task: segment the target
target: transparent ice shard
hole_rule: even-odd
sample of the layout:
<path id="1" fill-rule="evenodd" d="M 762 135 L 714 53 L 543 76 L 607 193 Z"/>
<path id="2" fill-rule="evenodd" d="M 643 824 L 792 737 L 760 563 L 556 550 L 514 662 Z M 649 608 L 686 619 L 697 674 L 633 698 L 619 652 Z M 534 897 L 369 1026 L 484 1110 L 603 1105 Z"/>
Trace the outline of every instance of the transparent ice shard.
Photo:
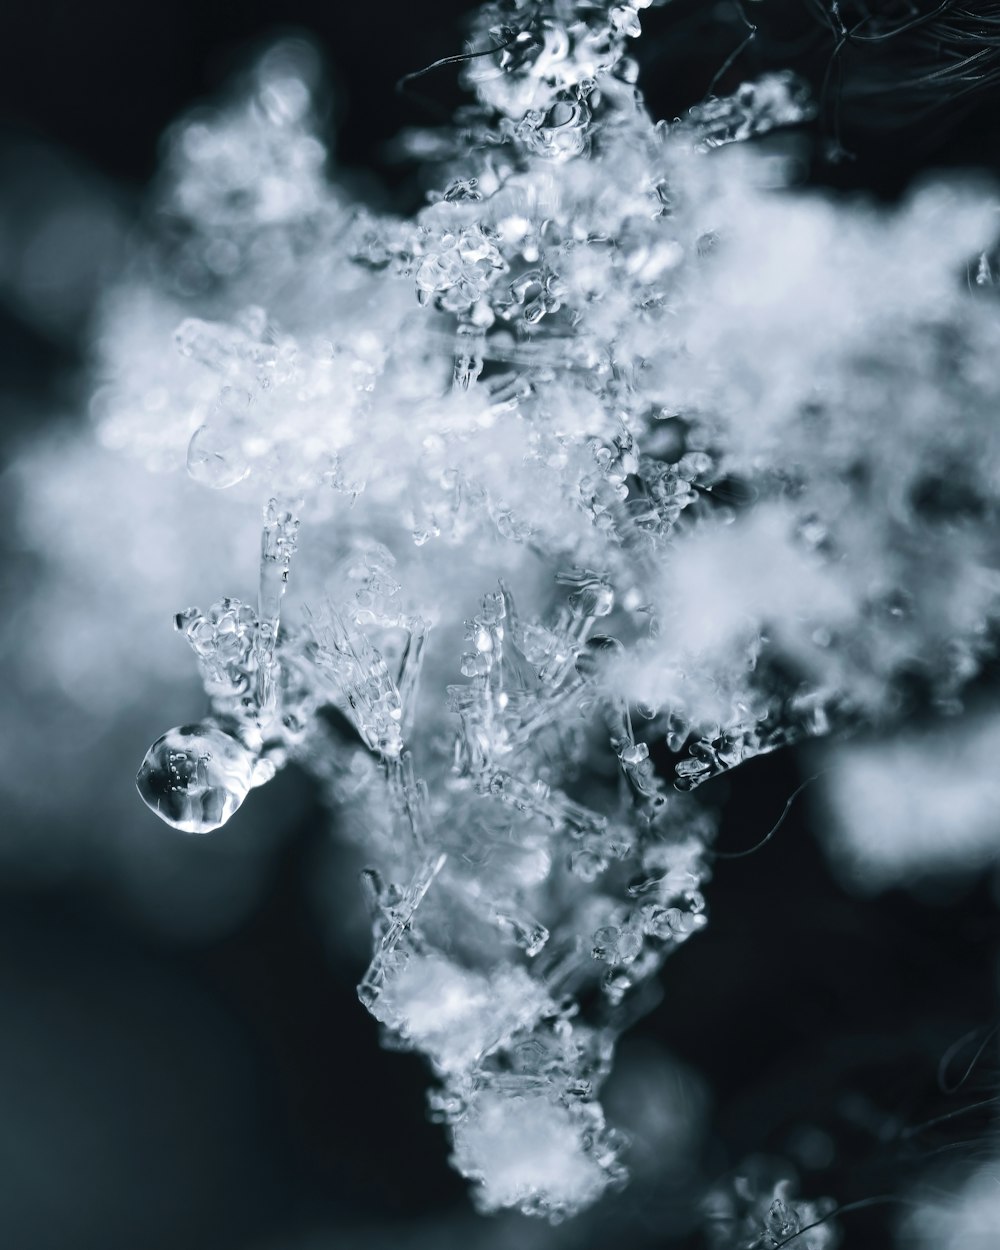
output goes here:
<path id="1" fill-rule="evenodd" d="M 402 732 L 403 706 L 399 690 L 382 656 L 362 630 L 350 627 L 336 608 L 329 601 L 319 612 L 307 614 L 307 626 L 311 641 L 308 657 L 319 681 L 328 689 L 331 699 L 340 706 L 367 745 L 387 758 L 398 758 L 403 750 Z"/>
<path id="2" fill-rule="evenodd" d="M 256 665 L 256 682 L 255 695 L 258 724 L 265 725 L 273 718 L 275 707 L 275 649 L 280 619 L 281 601 L 287 585 L 292 558 L 296 550 L 299 519 L 295 512 L 281 506 L 276 499 L 271 499 L 265 509 L 261 546 L 257 622 L 254 640 L 254 653 Z"/>
<path id="3" fill-rule="evenodd" d="M 385 893 L 376 899 L 378 918 L 376 928 L 379 933 L 374 956 L 358 988 L 358 996 L 362 1003 L 371 1009 L 382 993 L 387 974 L 407 958 L 406 951 L 400 945 L 411 926 L 415 915 L 430 887 L 446 863 L 447 855 L 442 853 L 427 858 L 419 867 L 406 888 L 390 901 Z"/>

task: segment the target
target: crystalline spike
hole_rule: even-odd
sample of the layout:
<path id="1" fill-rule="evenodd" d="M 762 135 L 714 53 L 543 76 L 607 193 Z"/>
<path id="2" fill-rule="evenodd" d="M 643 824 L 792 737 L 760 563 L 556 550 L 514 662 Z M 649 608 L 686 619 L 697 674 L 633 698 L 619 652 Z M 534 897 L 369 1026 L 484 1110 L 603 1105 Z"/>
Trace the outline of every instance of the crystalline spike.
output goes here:
<path id="1" fill-rule="evenodd" d="M 380 994 L 387 970 L 387 965 L 396 953 L 401 940 L 412 922 L 414 915 L 435 878 L 444 866 L 447 857 L 444 853 L 428 858 L 417 870 L 401 897 L 398 903 L 388 908 L 385 914 L 386 925 L 376 945 L 375 954 L 358 988 L 358 997 L 369 1008 Z"/>
<path id="2" fill-rule="evenodd" d="M 282 508 L 273 497 L 265 507 L 261 546 L 257 622 L 257 630 L 254 641 L 254 652 L 256 664 L 256 683 L 255 694 L 258 712 L 258 723 L 264 725 L 272 719 L 275 710 L 274 657 L 279 625 L 281 601 L 285 591 L 292 559 L 296 551 L 299 520 L 295 512 Z"/>

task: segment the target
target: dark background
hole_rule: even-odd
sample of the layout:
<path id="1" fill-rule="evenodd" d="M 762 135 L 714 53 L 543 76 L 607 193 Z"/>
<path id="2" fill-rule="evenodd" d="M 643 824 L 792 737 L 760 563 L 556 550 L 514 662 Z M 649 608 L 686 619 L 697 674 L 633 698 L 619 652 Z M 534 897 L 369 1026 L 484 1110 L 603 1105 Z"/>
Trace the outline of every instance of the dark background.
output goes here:
<path id="1" fill-rule="evenodd" d="M 380 1050 L 375 1027 L 353 994 L 364 960 L 356 944 L 332 945 L 314 906 L 316 869 L 354 874 L 357 865 L 330 847 L 329 823 L 307 778 L 290 774 L 277 780 L 274 810 L 292 813 L 275 839 L 266 891 L 232 930 L 201 941 L 158 938 L 90 881 L 0 879 L 0 1245 L 6 1250 L 231 1250 L 287 1245 L 314 1232 L 317 1246 L 444 1244 L 445 1226 L 473 1245 L 463 1183 L 448 1169 L 443 1134 L 424 1119 L 425 1070 L 419 1059 Z M 993 1022 L 998 919 L 988 881 L 958 881 L 942 901 L 895 892 L 870 900 L 848 895 L 827 870 L 803 800 L 759 854 L 719 866 L 709 894 L 711 925 L 665 965 L 662 1004 L 634 1030 L 704 1076 L 712 1101 L 698 1174 L 707 1181 L 761 1150 L 799 1161 L 804 1193 L 850 1203 L 919 1185 L 931 1166 L 975 1152 L 989 1114 L 964 1109 L 988 1092 L 996 1064 L 988 1057 L 955 1096 L 937 1087 L 937 1061 L 967 1031 Z M 332 121 L 338 162 L 380 177 L 401 204 L 413 200 L 413 183 L 384 157 L 384 144 L 403 126 L 433 119 L 393 87 L 402 75 L 463 48 L 465 3 L 292 3 L 102 0 L 86 5 L 39 0 L 7 7 L 0 37 L 0 167 L 11 221 L 30 216 L 36 201 L 82 181 L 112 198 L 126 223 L 137 215 L 166 124 L 220 86 L 268 36 L 295 29 L 317 41 L 334 77 Z M 838 35 L 808 2 L 746 4 L 760 31 L 716 86 L 720 92 L 763 69 L 793 66 L 812 82 L 824 110 L 805 136 L 807 182 L 893 199 L 928 167 L 997 161 L 992 61 L 970 90 L 952 75 L 921 85 L 927 66 L 954 54 L 922 34 L 840 49 Z M 0 290 L 0 414 L 5 458 L 61 412 L 83 411 L 88 320 L 101 285 L 95 269 L 59 317 L 40 318 Z M 748 31 L 739 5 L 678 0 L 644 16 L 640 80 L 655 114 L 671 118 L 699 100 Z M 720 846 L 735 851 L 760 839 L 800 781 L 799 761 L 789 753 L 757 761 L 714 787 L 725 814 Z M 685 1203 L 654 1170 L 645 1185 L 574 1225 L 564 1244 L 666 1246 Z M 898 1208 L 875 1204 L 844 1217 L 849 1247 L 885 1247 Z M 452 68 L 421 81 L 421 89 L 447 107 L 458 98 Z M 952 1111 L 958 1118 L 905 1138 L 900 1129 Z M 812 1153 L 799 1147 L 806 1129 L 819 1129 L 831 1148 Z M 33 813 L 21 803 L 8 819 L 28 828 Z M 31 831 L 42 847 L 48 833 L 42 820 Z M 5 575 L 5 592 L 24 593 Z"/>

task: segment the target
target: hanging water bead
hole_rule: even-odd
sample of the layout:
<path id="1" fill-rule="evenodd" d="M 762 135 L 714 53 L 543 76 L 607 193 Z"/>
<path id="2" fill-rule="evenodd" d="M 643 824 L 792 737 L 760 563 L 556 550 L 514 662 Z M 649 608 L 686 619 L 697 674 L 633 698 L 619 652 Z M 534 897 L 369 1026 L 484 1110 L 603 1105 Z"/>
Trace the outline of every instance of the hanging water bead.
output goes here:
<path id="1" fill-rule="evenodd" d="M 201 484 L 217 490 L 227 489 L 245 479 L 251 471 L 251 466 L 243 454 L 237 436 L 231 429 L 206 424 L 199 427 L 192 436 L 187 453 L 187 469 L 190 476 Z"/>
<path id="2" fill-rule="evenodd" d="M 207 833 L 224 825 L 240 807 L 254 782 L 255 755 L 238 740 L 223 730 L 212 719 L 171 729 L 157 740 L 147 752 L 136 778 L 137 789 L 146 805 L 172 827 L 190 833 Z"/>
<path id="3" fill-rule="evenodd" d="M 195 481 L 216 490 L 225 490 L 245 479 L 251 473 L 251 466 L 242 446 L 247 433 L 250 394 L 241 388 L 227 386 L 221 390 L 210 418 L 193 433 L 187 450 L 187 471 Z"/>

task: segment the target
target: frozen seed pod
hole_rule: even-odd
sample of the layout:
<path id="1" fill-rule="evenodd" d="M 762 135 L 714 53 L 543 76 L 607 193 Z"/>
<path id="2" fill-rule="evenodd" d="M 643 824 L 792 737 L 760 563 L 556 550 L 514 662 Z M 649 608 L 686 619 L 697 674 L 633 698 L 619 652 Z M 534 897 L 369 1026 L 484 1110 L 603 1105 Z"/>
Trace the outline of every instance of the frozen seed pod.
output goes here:
<path id="1" fill-rule="evenodd" d="M 255 756 L 244 745 L 210 720 L 171 729 L 150 747 L 137 774 L 136 785 L 146 805 L 172 827 L 190 833 L 207 833 L 224 825 L 242 804 L 254 781 Z"/>

